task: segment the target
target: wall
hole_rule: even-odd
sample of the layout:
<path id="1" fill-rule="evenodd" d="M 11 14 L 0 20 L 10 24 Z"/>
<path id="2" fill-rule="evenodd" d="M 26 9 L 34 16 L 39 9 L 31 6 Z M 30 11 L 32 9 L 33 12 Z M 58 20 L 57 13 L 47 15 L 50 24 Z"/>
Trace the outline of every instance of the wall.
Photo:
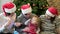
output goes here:
<path id="1" fill-rule="evenodd" d="M 13 2 L 15 0 L 0 0 L 0 13 L 2 13 L 2 5 L 7 2 Z"/>
<path id="2" fill-rule="evenodd" d="M 60 0 L 47 0 L 50 6 L 53 6 L 57 8 L 58 10 L 59 15 L 60 13 Z"/>

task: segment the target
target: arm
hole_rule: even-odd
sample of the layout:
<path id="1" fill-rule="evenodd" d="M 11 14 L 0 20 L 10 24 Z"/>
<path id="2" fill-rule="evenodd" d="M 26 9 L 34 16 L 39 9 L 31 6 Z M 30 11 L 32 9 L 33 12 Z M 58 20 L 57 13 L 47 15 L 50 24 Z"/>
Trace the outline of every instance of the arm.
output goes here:
<path id="1" fill-rule="evenodd" d="M 60 34 L 60 18 L 58 16 L 55 20 L 56 25 L 56 29 L 55 29 L 57 34 Z"/>
<path id="2" fill-rule="evenodd" d="M 25 21 L 25 25 L 28 25 L 30 23 L 31 19 L 27 19 L 29 20 Z"/>
<path id="3" fill-rule="evenodd" d="M 16 18 L 16 13 L 14 13 L 14 15 L 10 17 L 8 17 L 8 20 L 6 24 L 4 25 L 6 26 L 8 26 L 13 25 L 11 26 L 15 25 L 13 23 L 15 22 Z"/>
<path id="4" fill-rule="evenodd" d="M 27 27 L 22 30 L 24 31 L 32 34 L 36 34 L 36 28 L 33 26 L 29 26 L 31 27 Z"/>
<path id="5" fill-rule="evenodd" d="M 56 32 L 59 34 L 60 34 L 60 22 L 56 22 L 59 24 L 56 24 Z"/>
<path id="6" fill-rule="evenodd" d="M 16 20 L 16 12 L 12 17 L 11 19 L 15 22 Z"/>
<path id="7" fill-rule="evenodd" d="M 22 18 L 22 14 L 21 14 L 16 18 L 16 22 L 21 22 Z"/>
<path id="8" fill-rule="evenodd" d="M 7 18 L 5 18 L 2 12 L 0 15 L 0 24 L 1 28 L 0 26 L 0 32 L 4 30 L 6 28 L 4 27 L 7 21 Z"/>
<path id="9" fill-rule="evenodd" d="M 19 27 L 22 23 L 21 24 L 22 16 L 23 15 L 19 15 L 17 18 L 15 23 L 14 26 Z"/>
<path id="10" fill-rule="evenodd" d="M 8 15 L 7 20 L 7 24 L 6 22 L 5 26 L 8 26 L 14 23 L 16 19 L 16 13 L 14 13 L 14 15 L 10 17 Z"/>

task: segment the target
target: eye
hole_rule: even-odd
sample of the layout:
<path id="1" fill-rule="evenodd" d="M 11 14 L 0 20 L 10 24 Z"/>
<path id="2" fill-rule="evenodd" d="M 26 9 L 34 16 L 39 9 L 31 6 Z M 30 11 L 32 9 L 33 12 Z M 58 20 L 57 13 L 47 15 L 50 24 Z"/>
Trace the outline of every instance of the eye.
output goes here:
<path id="1" fill-rule="evenodd" d="M 7 13 L 6 12 L 7 16 L 11 15 L 11 13 Z"/>
<path id="2" fill-rule="evenodd" d="M 27 15 L 29 14 L 24 14 Z"/>

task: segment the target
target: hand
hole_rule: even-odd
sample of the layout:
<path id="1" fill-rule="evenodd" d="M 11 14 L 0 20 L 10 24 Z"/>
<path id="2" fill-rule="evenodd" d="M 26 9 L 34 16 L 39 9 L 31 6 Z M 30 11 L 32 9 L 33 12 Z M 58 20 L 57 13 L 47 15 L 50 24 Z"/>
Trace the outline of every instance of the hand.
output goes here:
<path id="1" fill-rule="evenodd" d="M 17 27 L 21 26 L 23 24 L 19 22 L 16 22 L 15 25 Z"/>
<path id="2" fill-rule="evenodd" d="M 7 22 L 4 24 L 6 28 L 7 27 L 13 22 L 11 22 L 12 20 L 8 17 L 6 18 L 8 19 Z"/>
<path id="3" fill-rule="evenodd" d="M 31 30 L 27 27 L 26 27 L 22 30 L 24 31 L 28 31 Z"/>

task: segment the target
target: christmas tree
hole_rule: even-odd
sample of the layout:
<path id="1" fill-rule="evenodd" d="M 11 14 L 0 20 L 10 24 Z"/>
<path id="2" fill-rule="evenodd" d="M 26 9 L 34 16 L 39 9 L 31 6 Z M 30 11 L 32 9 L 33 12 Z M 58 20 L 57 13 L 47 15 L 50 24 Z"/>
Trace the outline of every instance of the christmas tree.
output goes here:
<path id="1" fill-rule="evenodd" d="M 32 9 L 32 13 L 37 14 L 39 16 L 42 14 L 44 14 L 46 9 L 47 9 L 48 5 L 47 0 L 14 0 L 14 4 L 15 3 L 17 7 L 16 14 L 17 12 L 17 17 L 21 12 L 20 8 L 22 4 L 23 5 L 29 3 L 30 3 L 31 6 L 33 10 Z"/>

